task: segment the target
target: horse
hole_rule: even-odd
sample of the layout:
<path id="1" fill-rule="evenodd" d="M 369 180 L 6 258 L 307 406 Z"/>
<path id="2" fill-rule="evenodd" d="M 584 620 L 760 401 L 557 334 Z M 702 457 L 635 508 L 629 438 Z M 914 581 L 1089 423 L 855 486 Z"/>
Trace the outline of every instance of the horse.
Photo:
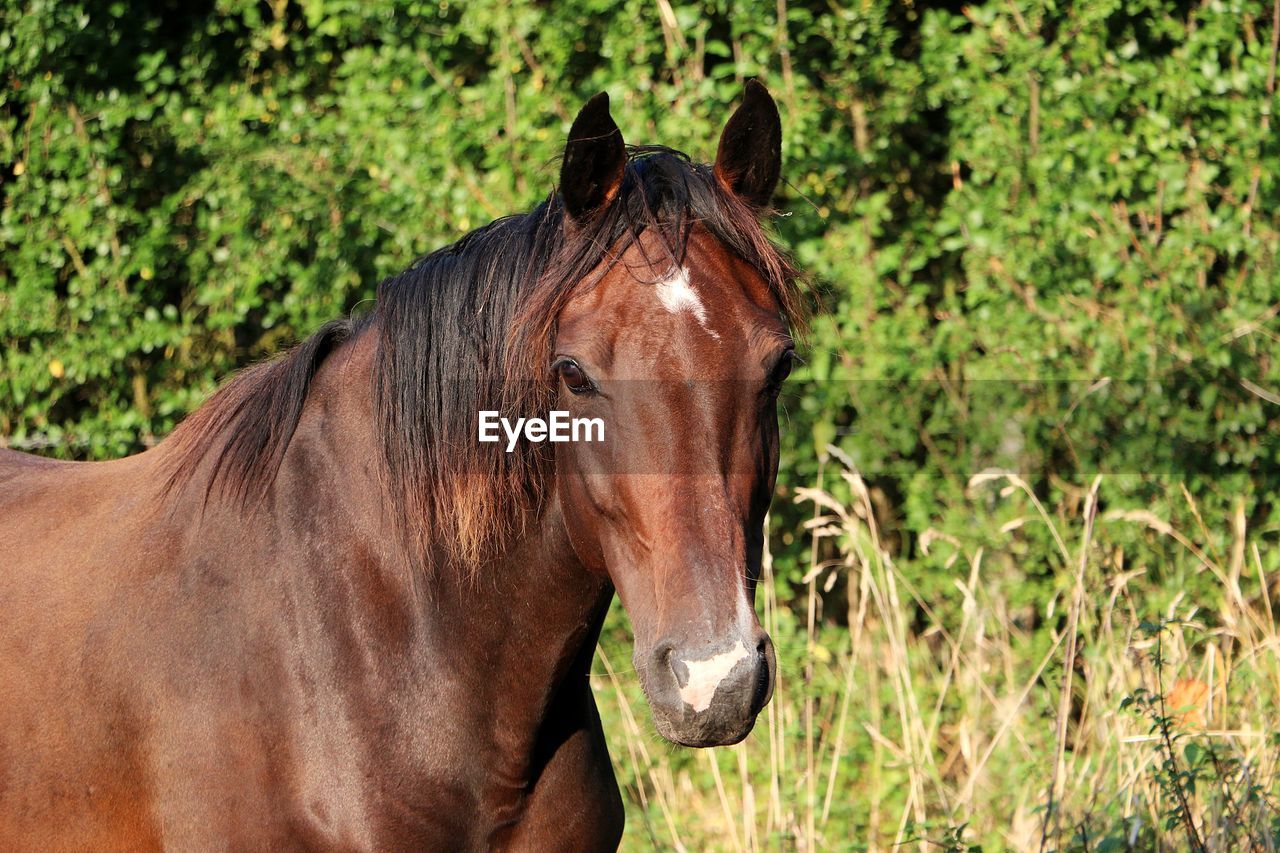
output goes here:
<path id="1" fill-rule="evenodd" d="M 601 625 L 616 590 L 633 627 L 635 667 L 659 734 L 677 744 L 704 748 L 742 740 L 772 694 L 776 657 L 753 609 L 767 513 L 778 469 L 777 394 L 791 367 L 803 300 L 797 271 L 764 228 L 781 168 L 781 119 L 765 86 L 750 80 L 708 166 L 664 146 L 627 147 L 602 92 L 584 103 L 566 139 L 557 188 L 530 212 L 498 219 L 381 283 L 368 313 L 330 322 L 285 354 L 242 370 L 152 449 L 113 461 L 72 463 L 0 449 L 0 838 L 17 849 L 611 849 L 621 843 L 623 811 L 589 677 Z M 479 442 L 478 411 L 517 418 L 563 411 L 604 422 L 602 442 Z"/>

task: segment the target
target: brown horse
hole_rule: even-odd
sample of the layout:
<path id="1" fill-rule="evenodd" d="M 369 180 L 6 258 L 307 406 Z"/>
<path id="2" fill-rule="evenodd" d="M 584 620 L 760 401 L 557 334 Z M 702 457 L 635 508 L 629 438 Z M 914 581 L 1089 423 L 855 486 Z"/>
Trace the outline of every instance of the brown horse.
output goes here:
<path id="1" fill-rule="evenodd" d="M 692 747 L 734 743 L 746 736 L 771 692 L 774 655 L 752 607 L 777 459 L 776 393 L 793 357 L 787 325 L 798 305 L 793 271 L 759 227 L 781 169 L 779 113 L 765 88 L 753 82 L 723 133 L 714 167 L 697 165 L 667 148 L 626 148 L 602 93 L 584 105 L 567 142 L 558 191 L 530 213 L 496 221 L 379 286 L 377 308 L 363 319 L 333 322 L 280 358 L 243 371 L 156 448 L 115 462 L 70 464 L 0 450 L 0 847 L 27 849 L 602 849 L 619 843 L 623 809 L 587 676 L 602 620 L 616 587 L 635 628 L 634 662 L 660 733 Z M 604 442 L 479 442 L 478 411 L 542 417 L 554 409 L 604 421 Z"/>

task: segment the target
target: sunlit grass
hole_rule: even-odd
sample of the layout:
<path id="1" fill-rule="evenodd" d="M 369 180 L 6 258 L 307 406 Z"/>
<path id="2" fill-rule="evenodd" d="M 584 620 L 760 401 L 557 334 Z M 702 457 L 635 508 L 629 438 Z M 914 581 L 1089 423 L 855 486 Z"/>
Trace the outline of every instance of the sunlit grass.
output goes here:
<path id="1" fill-rule="evenodd" d="M 1083 501 L 1071 511 L 1043 505 L 1017 474 L 983 471 L 969 482 L 974 499 L 1014 502 L 1026 511 L 1004 526 L 1011 542 L 1026 525 L 1047 525 L 1065 590 L 1030 620 L 1008 600 L 1008 583 L 992 583 L 987 572 L 1008 571 L 1009 562 L 956 535 L 929 535 L 919 547 L 945 560 L 954 594 L 945 610 L 914 589 L 882 540 L 869 492 L 851 463 L 836 455 L 827 465 L 822 486 L 798 491 L 794 498 L 812 507 L 810 566 L 798 588 L 782 589 L 768 565 L 758 604 L 777 645 L 781 672 L 775 697 L 746 742 L 727 749 L 685 751 L 656 736 L 631 666 L 628 634 L 615 616 L 599 655 L 594 683 L 629 812 L 625 849 L 699 850 L 860 849 L 1109 850 L 1273 850 L 1280 841 L 1280 738 L 1280 650 L 1262 539 L 1246 529 L 1242 515 L 1224 520 L 1232 546 L 1223 556 L 1196 543 L 1210 529 L 1188 495 L 1194 533 L 1143 510 L 1097 510 L 1108 489 L 1105 477 L 1082 486 Z M 1127 561 L 1113 534 L 1135 525 L 1174 542 L 1195 571 L 1212 578 L 1213 602 L 1196 601 L 1179 589 L 1155 588 L 1151 566 Z"/>

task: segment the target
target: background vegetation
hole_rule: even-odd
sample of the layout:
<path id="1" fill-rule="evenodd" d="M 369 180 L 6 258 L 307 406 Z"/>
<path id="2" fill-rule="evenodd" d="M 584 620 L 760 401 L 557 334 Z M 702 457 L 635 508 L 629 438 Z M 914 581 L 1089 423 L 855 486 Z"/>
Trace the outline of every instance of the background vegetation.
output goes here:
<path id="1" fill-rule="evenodd" d="M 763 606 L 781 651 L 782 687 L 753 737 L 728 751 L 677 751 L 656 739 L 637 693 L 622 616 L 610 621 L 596 678 L 630 812 L 628 847 L 881 849 L 910 840 L 959 849 L 1273 849 L 1280 840 L 1280 650 L 1272 607 L 1280 565 L 1275 499 L 1280 480 L 1280 135 L 1274 126 L 1280 4 L 1255 0 L 946 3 L 622 0 L 419 2 L 197 0 L 151 3 L 4 0 L 0 48 L 0 434 L 10 446 L 77 458 L 108 458 L 152 445 L 235 368 L 276 351 L 371 296 L 377 280 L 496 216 L 530 207 L 554 185 L 557 151 L 580 102 L 603 88 L 629 141 L 666 143 L 707 159 L 746 76 L 763 77 L 783 107 L 786 164 L 777 233 L 812 275 L 817 317 L 786 405 L 785 450 Z"/>

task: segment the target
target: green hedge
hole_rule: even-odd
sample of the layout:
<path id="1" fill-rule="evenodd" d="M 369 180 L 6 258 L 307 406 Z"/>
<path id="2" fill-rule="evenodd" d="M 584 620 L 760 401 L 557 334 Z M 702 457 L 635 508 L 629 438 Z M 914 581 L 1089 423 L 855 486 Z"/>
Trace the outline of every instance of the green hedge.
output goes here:
<path id="1" fill-rule="evenodd" d="M 987 465 L 1018 467 L 1045 493 L 1084 485 L 1096 470 L 1122 475 L 1135 504 L 1186 508 L 1168 483 L 1183 482 L 1215 514 L 1242 502 L 1255 526 L 1265 523 L 1278 482 L 1280 265 L 1277 261 L 1280 157 L 1271 10 L 1249 0 L 1042 2 L 940 7 L 880 0 L 849 4 L 631 1 L 404 3 L 325 0 L 145 4 L 6 0 L 0 43 L 0 194 L 0 432 L 10 444 L 83 459 L 135 452 L 164 434 L 235 368 L 274 352 L 371 296 L 377 280 L 492 218 L 530 206 L 553 186 L 557 153 L 577 106 L 603 88 L 629 141 L 667 143 L 707 159 L 745 77 L 762 76 L 781 102 L 786 138 L 779 235 L 811 273 L 818 314 L 788 406 L 783 486 L 814 481 L 828 442 L 842 447 L 872 483 L 905 555 L 925 529 L 966 529 L 974 524 L 966 478 Z M 780 503 L 782 567 L 797 545 L 791 508 Z M 1032 558 L 1028 575 L 1052 584 L 1053 565 Z"/>

